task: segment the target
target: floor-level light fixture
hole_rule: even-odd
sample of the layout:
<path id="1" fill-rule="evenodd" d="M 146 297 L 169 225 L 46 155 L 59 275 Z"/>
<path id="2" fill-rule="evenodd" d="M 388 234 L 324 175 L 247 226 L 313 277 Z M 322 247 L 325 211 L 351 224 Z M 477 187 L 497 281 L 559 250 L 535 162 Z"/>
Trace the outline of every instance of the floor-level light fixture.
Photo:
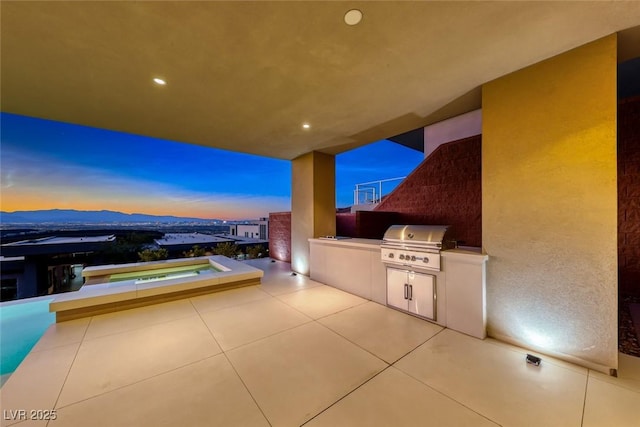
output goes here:
<path id="1" fill-rule="evenodd" d="M 530 354 L 527 354 L 526 357 L 526 361 L 529 365 L 530 364 L 537 366 L 540 366 L 541 362 L 541 358 L 538 357 Z"/>

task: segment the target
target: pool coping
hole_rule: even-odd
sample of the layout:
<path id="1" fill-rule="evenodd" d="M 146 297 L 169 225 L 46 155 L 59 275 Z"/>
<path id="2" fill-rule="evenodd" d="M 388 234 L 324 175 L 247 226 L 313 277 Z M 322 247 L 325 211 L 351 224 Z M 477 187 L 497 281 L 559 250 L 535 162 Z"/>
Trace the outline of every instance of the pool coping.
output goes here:
<path id="1" fill-rule="evenodd" d="M 246 264 L 220 255 L 212 256 L 160 261 L 151 263 L 139 263 L 88 267 L 88 276 L 83 270 L 83 276 L 87 277 L 102 278 L 125 269 L 135 269 L 127 271 L 137 271 L 163 268 L 200 262 L 204 263 L 208 262 L 221 271 L 196 277 L 170 279 L 154 282 L 136 284 L 134 280 L 95 284 L 86 284 L 78 291 L 57 295 L 49 306 L 49 312 L 56 312 L 56 323 L 60 322 L 176 300 L 240 287 L 260 284 L 264 271 Z"/>

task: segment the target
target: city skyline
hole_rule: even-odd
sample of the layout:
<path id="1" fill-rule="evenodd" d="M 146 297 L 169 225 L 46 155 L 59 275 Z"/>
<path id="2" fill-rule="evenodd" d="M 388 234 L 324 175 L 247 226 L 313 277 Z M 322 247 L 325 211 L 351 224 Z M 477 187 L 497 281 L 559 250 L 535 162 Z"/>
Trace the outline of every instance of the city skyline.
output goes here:
<path id="1" fill-rule="evenodd" d="M 290 161 L 233 152 L 201 146 L 3 113 L 0 117 L 2 128 L 0 155 L 2 179 L 0 210 L 7 212 L 54 209 L 100 210 L 213 219 L 259 218 L 273 212 L 290 210 L 291 170 Z M 352 205 L 354 185 L 358 183 L 407 175 L 422 159 L 424 154 L 388 141 L 380 141 L 336 156 L 336 195 L 338 208 Z"/>

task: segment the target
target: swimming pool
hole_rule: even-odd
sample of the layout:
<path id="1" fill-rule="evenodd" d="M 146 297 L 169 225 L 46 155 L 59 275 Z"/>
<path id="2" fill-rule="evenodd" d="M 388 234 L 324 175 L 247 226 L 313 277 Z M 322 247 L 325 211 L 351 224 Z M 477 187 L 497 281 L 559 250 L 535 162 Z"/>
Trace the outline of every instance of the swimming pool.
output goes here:
<path id="1" fill-rule="evenodd" d="M 49 312 L 49 303 L 53 300 L 53 296 L 47 296 L 7 302 L 0 304 L 0 373 L 1 377 L 0 384 L 3 384 L 31 350 L 51 324 L 55 323 L 55 314 Z"/>
<path id="2" fill-rule="evenodd" d="M 46 331 L 50 325 L 58 321 L 84 317 L 182 298 L 243 286 L 258 285 L 264 272 L 249 265 L 221 256 L 188 259 L 169 260 L 162 262 L 141 263 L 88 267 L 82 272 L 86 279 L 91 279 L 97 284 L 87 284 L 77 291 L 0 303 L 0 386 L 8 379 Z M 111 276 L 121 275 L 119 281 L 109 282 Z"/>

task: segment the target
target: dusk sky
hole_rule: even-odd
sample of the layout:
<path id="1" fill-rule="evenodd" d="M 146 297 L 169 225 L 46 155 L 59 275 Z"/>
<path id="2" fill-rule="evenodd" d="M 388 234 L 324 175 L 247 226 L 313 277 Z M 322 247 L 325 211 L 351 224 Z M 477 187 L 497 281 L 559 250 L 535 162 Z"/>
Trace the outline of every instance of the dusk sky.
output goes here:
<path id="1" fill-rule="evenodd" d="M 271 212 L 290 211 L 291 165 L 289 161 L 237 153 L 205 147 L 2 113 L 0 113 L 1 135 L 0 156 L 1 178 L 0 209 L 7 212 L 46 209 L 111 210 L 129 213 L 227 219 L 250 219 L 266 216 Z M 407 175 L 423 158 L 423 154 L 388 141 L 381 141 L 336 156 L 336 195 L 338 208 L 352 205 L 354 184 Z"/>

